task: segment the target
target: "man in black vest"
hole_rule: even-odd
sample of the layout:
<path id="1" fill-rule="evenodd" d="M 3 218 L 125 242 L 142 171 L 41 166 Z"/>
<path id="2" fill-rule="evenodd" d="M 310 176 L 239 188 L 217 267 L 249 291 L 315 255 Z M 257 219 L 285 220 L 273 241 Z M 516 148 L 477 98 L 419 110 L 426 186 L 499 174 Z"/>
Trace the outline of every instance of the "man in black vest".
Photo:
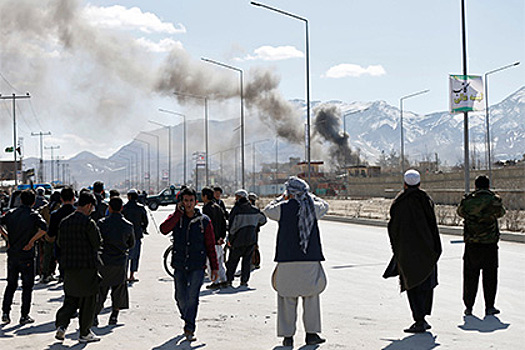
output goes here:
<path id="1" fill-rule="evenodd" d="M 108 324 L 113 325 L 117 324 L 119 310 L 129 309 L 129 299 L 126 281 L 126 273 L 127 255 L 128 251 L 135 243 L 135 236 L 133 228 L 133 224 L 126 220 L 121 213 L 123 205 L 123 200 L 119 197 L 112 197 L 109 202 L 109 215 L 98 222 L 98 226 L 102 237 L 101 258 L 104 265 L 100 268 L 100 272 L 103 278 L 100 285 L 99 299 L 97 305 L 96 314 L 98 315 L 102 309 L 111 287 L 112 312 L 110 316 Z M 98 327 L 98 320 L 95 316 L 94 325 Z"/>
<path id="2" fill-rule="evenodd" d="M 28 189 L 23 191 L 20 196 L 22 205 L 15 209 L 8 211 L 4 216 L 0 217 L 0 233 L 5 237 L 8 244 L 8 248 L 7 253 L 8 257 L 7 262 L 8 269 L 7 274 L 7 284 L 4 295 L 2 307 L 2 324 L 6 324 L 10 322 L 9 314 L 15 291 L 17 290 L 19 275 L 22 279 L 22 303 L 20 324 L 24 324 L 33 323 L 34 321 L 29 315 L 35 276 L 35 242 L 43 236 L 47 229 L 46 221 L 39 214 L 31 208 L 35 202 L 35 195 L 33 191 Z M 5 231 L 2 226 L 6 227 Z"/>
<path id="3" fill-rule="evenodd" d="M 130 189 L 127 194 L 128 198 L 128 202 L 123 206 L 122 213 L 125 219 L 132 223 L 134 227 L 135 241 L 135 245 L 129 252 L 129 263 L 130 275 L 128 281 L 133 282 L 138 282 L 138 278 L 135 278 L 135 274 L 138 270 L 141 251 L 142 241 L 143 237 L 148 225 L 148 219 L 146 210 L 144 206 L 138 202 L 138 192 L 134 189 Z"/>
<path id="4" fill-rule="evenodd" d="M 96 224 L 89 216 L 94 209 L 96 204 L 95 196 L 86 192 L 81 192 L 76 211 L 61 221 L 57 240 L 57 244 L 61 250 L 61 258 L 60 262 L 64 271 L 64 285 L 65 299 L 62 307 L 57 311 L 55 325 L 57 329 L 55 339 L 64 340 L 66 329 L 73 315 L 79 310 L 79 341 L 84 343 L 97 341 L 101 340 L 93 334 L 90 329 L 94 320 L 97 296 L 99 291 L 100 277 L 97 270 L 98 262 L 98 250 L 102 242 L 99 230 Z"/>

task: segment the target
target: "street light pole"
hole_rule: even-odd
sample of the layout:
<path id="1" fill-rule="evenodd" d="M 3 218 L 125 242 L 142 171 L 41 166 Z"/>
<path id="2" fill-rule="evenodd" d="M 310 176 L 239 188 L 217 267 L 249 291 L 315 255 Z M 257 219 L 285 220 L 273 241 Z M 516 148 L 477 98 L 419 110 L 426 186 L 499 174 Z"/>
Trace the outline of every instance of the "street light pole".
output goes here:
<path id="1" fill-rule="evenodd" d="M 205 116 L 204 121 L 205 119 L 205 178 L 206 186 L 209 186 L 209 162 L 208 158 L 209 150 L 209 129 L 208 131 L 209 126 L 208 103 L 208 97 L 204 96 L 188 94 L 178 93 L 180 92 L 174 92 L 174 94 L 179 96 L 186 97 L 198 98 L 204 100 Z"/>
<path id="2" fill-rule="evenodd" d="M 488 88 L 488 76 L 491 74 L 519 65 L 521 63 L 518 61 L 511 64 L 489 71 L 484 74 L 485 92 L 485 102 L 486 106 L 485 111 L 486 135 L 486 154 L 488 166 L 489 176 L 490 181 L 493 188 L 494 188 L 494 182 L 492 178 L 491 172 L 492 168 L 491 147 L 490 131 L 489 122 L 489 111 Z"/>
<path id="3" fill-rule="evenodd" d="M 310 130 L 310 74 L 309 33 L 308 20 L 305 18 L 282 10 L 257 2 L 251 1 L 252 5 L 260 7 L 285 15 L 304 22 L 305 24 L 305 49 L 306 53 L 305 57 L 306 63 L 306 87 L 307 121 L 307 125 L 305 139 L 306 147 L 307 151 L 306 152 L 308 168 L 307 170 L 308 182 L 310 185 L 311 177 L 311 163 Z"/>
<path id="4" fill-rule="evenodd" d="M 159 192 L 160 188 L 160 170 L 159 153 L 160 147 L 159 136 L 148 132 L 142 132 L 143 134 L 151 136 L 156 138 L 157 146 L 157 180 L 156 187 L 157 193 Z"/>
<path id="5" fill-rule="evenodd" d="M 147 156 L 148 162 L 148 191 L 151 191 L 151 169 L 150 164 L 151 166 L 150 149 L 150 143 L 146 141 L 142 140 L 138 138 L 135 138 L 135 141 L 141 142 L 146 144 L 147 146 L 148 158 Z M 142 148 L 141 146 L 141 150 L 142 152 Z M 142 172 L 144 173 L 144 171 Z M 143 175 L 144 178 L 144 174 Z"/>
<path id="6" fill-rule="evenodd" d="M 53 183 L 54 179 L 54 163 L 53 165 L 54 157 L 54 150 L 56 149 L 60 149 L 60 145 L 56 145 L 58 146 L 51 146 L 47 147 L 47 146 L 44 148 L 51 151 L 51 177 L 50 182 Z"/>
<path id="7" fill-rule="evenodd" d="M 183 117 L 183 152 L 184 166 L 183 179 L 183 183 L 186 184 L 187 180 L 187 147 L 186 126 L 186 115 L 176 112 L 164 109 L 159 108 L 159 111 L 166 113 Z"/>
<path id="8" fill-rule="evenodd" d="M 427 89 L 408 95 L 404 96 L 400 98 L 400 135 L 401 141 L 400 150 L 401 172 L 404 173 L 405 167 L 404 145 L 404 137 L 403 116 L 403 101 L 406 99 L 420 95 L 426 93 L 430 91 L 431 90 Z"/>
<path id="9" fill-rule="evenodd" d="M 43 136 L 46 136 L 51 135 L 51 132 L 43 132 L 41 131 L 37 133 L 35 132 L 31 132 L 31 136 L 39 136 L 40 138 L 40 167 L 39 172 L 40 182 L 44 184 L 44 174 L 45 172 L 43 150 Z"/>
<path id="10" fill-rule="evenodd" d="M 468 194 L 470 190 L 470 171 L 469 148 L 469 133 L 468 112 L 466 111 L 462 114 L 464 114 L 464 180 L 465 194 Z M 468 73 L 467 64 L 468 58 L 467 60 L 466 35 L 466 27 L 465 0 L 461 0 L 461 17 L 462 39 L 462 47 L 463 69 L 463 75 L 466 77 Z"/>
<path id="11" fill-rule="evenodd" d="M 371 107 L 366 107 L 366 108 L 358 110 L 343 114 L 343 134 L 347 133 L 346 132 L 346 117 L 351 115 L 361 113 L 369 109 Z M 347 166 L 347 152 L 345 148 L 344 163 L 345 161 L 345 170 Z"/>
<path id="12" fill-rule="evenodd" d="M 172 185 L 171 184 L 171 150 L 172 146 L 171 137 L 172 132 L 171 131 L 171 126 L 156 122 L 157 121 L 148 120 L 148 122 L 149 122 L 156 125 L 161 126 L 167 129 L 168 133 L 168 186 Z"/>
<path id="13" fill-rule="evenodd" d="M 17 147 L 16 124 L 16 107 L 15 103 L 17 99 L 26 99 L 31 97 L 29 93 L 27 91 L 26 95 L 17 95 L 14 93 L 10 96 L 2 96 L 0 93 L 0 99 L 11 99 L 12 101 L 13 117 L 13 143 L 14 165 L 14 174 L 15 186 L 19 185 L 18 184 L 17 165 Z"/>
<path id="14" fill-rule="evenodd" d="M 213 60 L 205 58 L 200 59 L 204 61 L 210 63 L 229 69 L 236 71 L 240 73 L 240 94 L 241 108 L 240 112 L 241 116 L 240 126 L 241 130 L 241 169 L 242 167 L 241 176 L 241 182 L 242 188 L 245 188 L 245 150 L 244 143 L 245 139 L 244 126 L 244 112 L 243 79 L 243 70 L 239 68 L 232 66 Z"/>

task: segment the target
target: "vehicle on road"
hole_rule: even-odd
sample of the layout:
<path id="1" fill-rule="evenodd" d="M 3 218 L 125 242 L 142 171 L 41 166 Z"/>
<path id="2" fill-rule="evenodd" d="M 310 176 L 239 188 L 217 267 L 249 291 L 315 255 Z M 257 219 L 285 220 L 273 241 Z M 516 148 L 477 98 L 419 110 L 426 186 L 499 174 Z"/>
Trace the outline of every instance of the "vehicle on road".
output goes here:
<path id="1" fill-rule="evenodd" d="M 165 206 L 179 203 L 177 195 L 181 189 L 173 185 L 168 188 L 163 189 L 159 194 L 155 195 L 148 195 L 145 200 L 146 204 L 150 210 L 155 211 L 161 206 Z M 199 190 L 197 193 L 197 202 L 201 201 L 201 193 Z"/>

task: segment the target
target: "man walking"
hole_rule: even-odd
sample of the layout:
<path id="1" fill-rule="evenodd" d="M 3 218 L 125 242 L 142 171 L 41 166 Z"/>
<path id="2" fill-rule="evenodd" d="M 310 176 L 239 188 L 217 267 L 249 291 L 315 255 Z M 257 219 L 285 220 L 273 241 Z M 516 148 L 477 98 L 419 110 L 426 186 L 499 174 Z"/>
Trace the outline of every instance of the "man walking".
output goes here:
<path id="1" fill-rule="evenodd" d="M 35 242 L 43 236 L 47 229 L 46 221 L 35 211 L 31 208 L 35 202 L 35 195 L 33 191 L 28 189 L 23 191 L 20 196 L 22 205 L 5 213 L 0 219 L 0 234 L 5 238 L 8 243 L 7 258 L 7 285 L 4 294 L 2 306 L 2 324 L 7 324 L 11 322 L 10 313 L 14 295 L 18 285 L 19 276 L 21 276 L 22 282 L 22 296 L 21 317 L 19 323 L 23 325 L 35 322 L 29 315 L 35 276 Z"/>
<path id="2" fill-rule="evenodd" d="M 64 340 L 67 327 L 73 315 L 79 310 L 79 342 L 84 343 L 97 341 L 101 340 L 93 334 L 90 329 L 94 320 L 97 296 L 99 291 L 99 284 L 100 278 L 97 271 L 98 259 L 98 250 L 101 244 L 100 232 L 96 224 L 89 215 L 95 208 L 96 202 L 95 198 L 90 192 L 80 192 L 76 211 L 61 221 L 57 241 L 58 246 L 61 250 L 61 256 L 60 263 L 64 271 L 64 291 L 65 295 L 63 306 L 57 311 L 55 325 L 57 329 L 55 339 Z"/>
<path id="3" fill-rule="evenodd" d="M 498 255 L 498 243 L 500 234 L 497 220 L 506 213 L 500 197 L 490 190 L 490 179 L 484 175 L 480 175 L 475 180 L 475 191 L 465 196 L 462 200 L 457 210 L 458 215 L 464 218 L 464 235 L 465 249 L 463 259 L 463 276 L 464 280 L 463 287 L 463 300 L 466 308 L 464 314 L 468 316 L 472 313 L 478 287 L 480 271 L 482 271 L 483 287 L 485 302 L 485 315 L 497 315 L 501 311 L 495 308 L 495 300 L 497 289 Z"/>
<path id="4" fill-rule="evenodd" d="M 248 202 L 248 192 L 242 189 L 235 192 L 236 202 L 229 216 L 229 231 L 228 242 L 230 246 L 230 251 L 228 260 L 226 264 L 226 269 L 227 284 L 231 285 L 240 259 L 242 258 L 241 271 L 241 286 L 247 287 L 251 272 L 250 268 L 252 256 L 257 242 L 257 227 L 264 225 L 267 221 L 266 216 L 257 208 Z"/>
<path id="5" fill-rule="evenodd" d="M 96 222 L 100 219 L 106 216 L 108 208 L 108 204 L 104 201 L 105 197 L 104 187 L 104 183 L 100 181 L 93 182 L 93 193 L 96 199 L 95 209 L 90 215 L 92 219 Z"/>
<path id="6" fill-rule="evenodd" d="M 206 287 L 208 289 L 219 289 L 226 281 L 226 270 L 224 264 L 224 253 L 223 246 L 226 235 L 226 221 L 225 216 L 221 208 L 213 201 L 214 195 L 213 190 L 208 187 L 204 187 L 201 192 L 202 194 L 202 200 L 204 204 L 202 209 L 203 213 L 210 218 L 215 237 L 215 247 L 218 263 L 218 279 Z M 208 269 L 211 270 L 210 265 L 208 260 L 207 265 Z"/>
<path id="7" fill-rule="evenodd" d="M 437 262 L 441 254 L 442 250 L 434 209 L 434 203 L 427 193 L 420 189 L 420 175 L 418 171 L 410 169 L 404 173 L 404 190 L 397 195 L 390 208 L 390 220 L 388 224 L 388 232 L 393 252 L 393 264 L 400 277 L 401 292 L 406 290 L 413 318 L 415 323 L 403 331 L 409 333 L 422 333 L 431 328 L 424 318 L 431 313 L 433 298 L 433 290 L 437 285 Z M 397 274 L 393 273 L 388 276 Z"/>
<path id="8" fill-rule="evenodd" d="M 130 189 L 127 194 L 128 198 L 128 202 L 123 206 L 122 213 L 125 219 L 133 224 L 135 237 L 135 244 L 129 253 L 129 263 L 130 275 L 128 281 L 133 282 L 138 282 L 138 280 L 135 276 L 135 274 L 138 270 L 141 251 L 142 241 L 143 237 L 148 225 L 148 219 L 146 210 L 144 206 L 138 202 L 138 192 L 134 189 Z"/>
<path id="9" fill-rule="evenodd" d="M 193 189 L 187 188 L 181 192 L 181 199 L 174 213 L 169 216 L 160 226 L 161 233 L 165 234 L 172 233 L 173 241 L 173 251 L 171 264 L 174 269 L 175 297 L 180 314 L 185 324 L 183 330 L 187 341 L 195 341 L 196 318 L 199 301 L 199 295 L 203 280 L 207 256 L 210 262 L 212 271 L 211 276 L 212 281 L 217 280 L 218 270 L 218 264 L 215 249 L 215 238 L 210 219 L 195 208 L 196 200 L 196 194 Z"/>
<path id="10" fill-rule="evenodd" d="M 293 337 L 296 331 L 297 305 L 300 296 L 303 300 L 303 322 L 306 333 L 306 345 L 320 344 L 326 341 L 318 335 L 321 331 L 320 293 L 325 289 L 327 281 L 321 262 L 325 260 L 322 250 L 318 221 L 328 210 L 328 203 L 321 199 L 309 193 L 309 185 L 304 181 L 292 175 L 285 184 L 286 189 L 283 195 L 266 206 L 264 212 L 270 219 L 278 221 L 279 226 L 277 236 L 275 260 L 277 264 L 272 277 L 272 284 L 278 295 L 277 336 L 284 337 L 283 346 L 293 346 Z"/>
<path id="11" fill-rule="evenodd" d="M 117 325 L 119 310 L 129 309 L 129 298 L 126 280 L 126 274 L 127 254 L 129 249 L 133 247 L 135 239 L 133 224 L 126 220 L 121 213 L 123 205 L 123 200 L 119 197 L 112 197 L 109 202 L 109 215 L 98 222 L 98 226 L 102 237 L 101 256 L 103 266 L 99 269 L 102 277 L 96 311 L 97 316 L 102 309 L 111 287 L 112 312 L 109 319 L 108 325 Z M 94 325 L 98 327 L 98 319 L 95 315 Z"/>

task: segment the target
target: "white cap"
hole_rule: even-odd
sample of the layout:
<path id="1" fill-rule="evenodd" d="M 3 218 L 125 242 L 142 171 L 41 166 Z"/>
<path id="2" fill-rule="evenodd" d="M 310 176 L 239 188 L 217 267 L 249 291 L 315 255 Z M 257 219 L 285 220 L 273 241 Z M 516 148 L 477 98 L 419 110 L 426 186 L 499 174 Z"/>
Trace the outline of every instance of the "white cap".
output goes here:
<path id="1" fill-rule="evenodd" d="M 127 194 L 129 195 L 130 194 L 138 194 L 137 190 L 132 188 L 133 189 L 128 190 Z"/>
<path id="2" fill-rule="evenodd" d="M 404 175 L 404 181 L 407 185 L 412 186 L 416 185 L 420 183 L 420 174 L 417 170 L 411 169 L 409 170 L 407 170 Z"/>
<path id="3" fill-rule="evenodd" d="M 248 198 L 248 193 L 247 191 L 243 189 L 240 189 L 235 192 L 236 197 L 237 196 L 244 197 L 244 198 Z"/>

